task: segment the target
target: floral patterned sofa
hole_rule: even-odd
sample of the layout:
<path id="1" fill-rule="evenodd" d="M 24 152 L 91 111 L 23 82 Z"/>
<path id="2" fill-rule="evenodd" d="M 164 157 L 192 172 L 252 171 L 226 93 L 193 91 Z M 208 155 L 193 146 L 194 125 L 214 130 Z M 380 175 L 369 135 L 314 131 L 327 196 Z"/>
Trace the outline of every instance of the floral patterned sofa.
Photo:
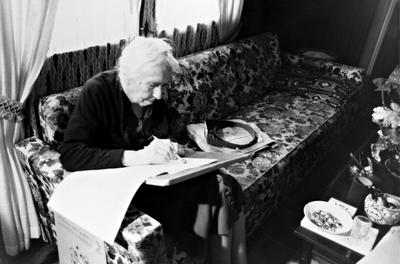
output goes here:
<path id="1" fill-rule="evenodd" d="M 275 140 L 275 144 L 243 162 L 232 165 L 226 168 L 241 184 L 246 198 L 245 208 L 247 237 L 255 231 L 262 220 L 276 210 L 281 202 L 285 200 L 328 152 L 331 146 L 337 143 L 345 133 L 357 108 L 357 95 L 362 89 L 362 69 L 329 62 L 319 61 L 285 53 L 280 51 L 277 36 L 269 33 L 260 35 L 186 56 L 179 59 L 183 72 L 174 78 L 169 94 L 168 103 L 180 111 L 182 128 L 188 123 L 199 122 L 207 118 L 238 118 L 255 123 Z M 53 191 L 66 175 L 60 163 L 57 147 L 61 141 L 71 113 L 77 101 L 81 88 L 77 87 L 63 92 L 47 95 L 40 99 L 38 106 L 41 133 L 16 144 L 16 150 L 27 175 L 40 217 L 44 240 L 56 243 L 56 238 L 53 216 L 46 205 Z M 108 263 L 192 263 L 197 261 L 190 258 L 171 241 L 163 235 L 162 226 L 155 220 L 139 211 L 128 212 L 123 222 L 118 236 L 114 244 L 106 244 Z"/>

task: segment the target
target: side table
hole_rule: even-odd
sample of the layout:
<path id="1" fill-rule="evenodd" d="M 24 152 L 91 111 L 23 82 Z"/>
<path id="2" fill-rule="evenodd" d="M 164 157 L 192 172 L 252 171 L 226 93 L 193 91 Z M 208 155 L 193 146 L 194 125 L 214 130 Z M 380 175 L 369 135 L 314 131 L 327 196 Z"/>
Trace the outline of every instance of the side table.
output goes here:
<path id="1" fill-rule="evenodd" d="M 362 255 L 350 249 L 332 241 L 317 234 L 301 226 L 300 226 L 295 229 L 294 233 L 303 240 L 300 258 L 300 264 L 306 264 L 310 263 L 313 256 L 326 261 L 326 263 L 351 264 L 355 263 L 363 257 Z"/>
<path id="2" fill-rule="evenodd" d="M 319 235 L 301 226 L 299 226 L 295 229 L 294 234 L 303 240 L 303 244 L 301 252 L 300 261 L 301 264 L 306 264 L 311 263 L 311 259 L 314 257 L 322 260 L 322 262 L 328 263 L 347 264 L 355 263 L 364 256 L 344 246 Z M 321 199 L 326 201 L 332 197 L 349 204 L 353 206 L 357 206 L 353 203 L 351 203 L 346 200 L 347 193 L 352 183 L 352 179 L 347 166 L 341 170 L 328 187 L 327 190 Z M 373 224 L 373 227 L 377 228 L 379 231 L 377 238 L 374 245 L 375 246 L 378 242 L 387 232 L 390 228 L 390 226 L 385 226 Z M 357 208 L 356 215 L 365 215 L 363 207 L 362 206 Z"/>

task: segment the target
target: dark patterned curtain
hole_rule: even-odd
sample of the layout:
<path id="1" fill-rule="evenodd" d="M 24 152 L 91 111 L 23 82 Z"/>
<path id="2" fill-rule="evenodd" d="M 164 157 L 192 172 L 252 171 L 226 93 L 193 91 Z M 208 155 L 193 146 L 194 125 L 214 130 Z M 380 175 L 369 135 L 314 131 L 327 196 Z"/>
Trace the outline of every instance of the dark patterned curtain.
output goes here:
<path id="1" fill-rule="evenodd" d="M 141 34 L 148 37 L 157 37 L 171 39 L 171 44 L 174 48 L 174 57 L 181 57 L 196 52 L 220 45 L 219 38 L 218 27 L 215 21 L 211 22 L 209 25 L 205 24 L 197 24 L 196 28 L 189 26 L 183 32 L 175 28 L 171 36 L 164 31 L 159 32 L 157 28 L 157 20 L 155 12 L 156 6 L 156 0 L 144 0 L 143 2 L 141 16 Z"/>
<path id="2" fill-rule="evenodd" d="M 209 48 L 217 46 L 219 44 L 218 29 L 216 23 L 212 22 L 211 26 L 204 24 L 197 24 L 196 31 L 192 26 L 188 26 L 184 32 L 180 32 L 179 30 L 175 28 L 172 36 L 168 36 L 164 30 L 158 35 L 158 37 L 170 39 L 174 48 L 173 52 L 175 57 L 181 57 L 186 55 L 204 50 Z"/>
<path id="3" fill-rule="evenodd" d="M 27 135 L 33 135 L 40 136 L 38 115 L 37 115 L 39 99 L 50 94 L 60 92 L 83 85 L 86 81 L 99 72 L 111 69 L 115 66 L 116 61 L 120 54 L 122 48 L 125 44 L 125 40 L 117 44 L 108 44 L 104 46 L 98 46 L 92 47 L 82 50 L 58 54 L 52 56 L 46 60 L 38 77 L 33 86 L 31 93 L 25 103 L 25 124 Z"/>

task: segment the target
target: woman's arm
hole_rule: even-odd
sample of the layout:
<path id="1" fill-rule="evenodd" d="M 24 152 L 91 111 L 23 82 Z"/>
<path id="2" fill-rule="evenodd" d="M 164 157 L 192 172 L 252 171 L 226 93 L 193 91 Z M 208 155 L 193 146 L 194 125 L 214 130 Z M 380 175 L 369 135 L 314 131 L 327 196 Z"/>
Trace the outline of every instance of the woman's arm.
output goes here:
<path id="1" fill-rule="evenodd" d="M 116 109 L 111 109 L 113 104 L 109 104 L 110 99 L 103 86 L 108 85 L 101 78 L 95 77 L 88 81 L 82 91 L 79 100 L 68 124 L 68 127 L 64 135 L 64 141 L 59 149 L 61 155 L 60 159 L 65 169 L 70 171 L 111 168 L 129 166 L 152 164 L 161 164 L 177 158 L 177 154 L 181 154 L 181 147 L 168 139 L 158 140 L 154 140 L 147 146 L 140 150 L 110 149 L 102 147 L 107 145 L 107 140 L 112 140 L 102 133 L 108 129 L 109 123 L 105 117 Z M 164 116 L 168 112 L 165 104 L 159 109 Z"/>
<path id="2" fill-rule="evenodd" d="M 123 167 L 122 161 L 123 149 L 107 149 L 99 147 L 99 142 L 106 139 L 100 137 L 104 128 L 103 120 L 101 116 L 106 109 L 107 105 L 104 96 L 100 90 L 105 83 L 99 78 L 89 80 L 85 85 L 82 91 L 77 104 L 69 121 L 67 129 L 64 135 L 64 140 L 59 149 L 61 155 L 60 160 L 64 168 L 70 171 L 96 169 Z"/>

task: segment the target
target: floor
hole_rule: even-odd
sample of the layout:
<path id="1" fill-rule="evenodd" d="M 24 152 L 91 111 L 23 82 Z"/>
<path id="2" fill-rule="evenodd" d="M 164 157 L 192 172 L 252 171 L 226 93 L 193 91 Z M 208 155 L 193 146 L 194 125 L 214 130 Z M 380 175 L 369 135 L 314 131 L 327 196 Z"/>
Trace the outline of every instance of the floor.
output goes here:
<path id="1" fill-rule="evenodd" d="M 279 207 L 280 209 L 263 223 L 256 234 L 252 236 L 248 245 L 248 256 L 249 264 L 287 264 L 298 263 L 298 255 L 301 244 L 301 240 L 293 235 L 293 230 L 296 228 L 303 216 L 302 210 L 305 204 L 310 201 L 319 199 L 325 191 L 326 186 L 345 165 L 348 159 L 350 152 L 354 152 L 369 137 L 374 134 L 377 128 L 370 120 L 371 110 L 371 105 L 367 108 L 363 108 L 358 115 L 351 131 L 345 139 L 333 149 L 328 158 L 317 167 L 312 175 L 307 178 L 289 200 Z M 0 264 L 54 264 L 58 263 L 56 249 L 38 240 L 34 240 L 31 249 L 14 258 L 4 257 L 4 251 L 0 244 Z"/>

